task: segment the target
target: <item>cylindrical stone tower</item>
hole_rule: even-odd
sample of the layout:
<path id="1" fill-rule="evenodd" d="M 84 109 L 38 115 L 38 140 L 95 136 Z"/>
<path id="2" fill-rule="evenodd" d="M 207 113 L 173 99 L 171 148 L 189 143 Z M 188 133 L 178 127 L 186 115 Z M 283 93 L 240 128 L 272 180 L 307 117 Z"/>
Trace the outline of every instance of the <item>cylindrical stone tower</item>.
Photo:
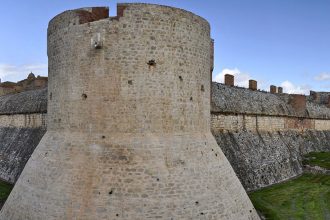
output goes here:
<path id="1" fill-rule="evenodd" d="M 174 220 L 195 219 L 259 219 L 243 188 L 230 165 L 218 146 L 210 131 L 210 52 L 211 48 L 210 29 L 208 22 L 198 16 L 186 11 L 169 7 L 145 4 L 119 4 L 117 17 L 108 18 L 108 8 L 89 8 L 67 11 L 57 16 L 50 22 L 48 31 L 49 84 L 48 93 L 48 128 L 47 132 L 31 157 L 1 212 L 0 219 L 22 220 L 85 219 L 95 220 L 106 219 L 135 220 L 158 219 Z"/>

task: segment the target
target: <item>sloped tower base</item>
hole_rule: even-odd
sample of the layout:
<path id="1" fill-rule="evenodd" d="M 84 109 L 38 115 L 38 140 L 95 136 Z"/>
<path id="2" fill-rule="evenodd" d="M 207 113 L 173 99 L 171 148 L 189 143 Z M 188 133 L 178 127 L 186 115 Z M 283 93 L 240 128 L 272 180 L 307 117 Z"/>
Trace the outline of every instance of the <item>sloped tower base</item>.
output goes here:
<path id="1" fill-rule="evenodd" d="M 236 220 L 259 219 L 243 188 L 230 165 L 218 146 L 210 131 L 210 90 L 211 44 L 209 25 L 205 20 L 189 12 L 164 6 L 140 4 L 120 4 L 117 18 L 106 18 L 107 8 L 89 8 L 64 12 L 51 21 L 48 30 L 49 84 L 48 105 L 48 130 L 27 164 L 1 212 L 0 220 L 52 220 L 75 219 L 101 220 L 105 219 L 132 220 L 162 219 L 170 220 L 231 219 Z"/>
<path id="2" fill-rule="evenodd" d="M 130 219 L 134 220 L 157 219 L 258 219 L 254 210 L 245 192 L 226 159 L 215 142 L 211 134 L 195 134 L 165 135 L 147 134 L 143 136 L 119 135 L 107 137 L 103 141 L 93 142 L 98 136 L 93 137 L 82 133 L 69 134 L 61 132 L 48 132 L 36 150 L 22 174 L 1 214 L 2 219 L 41 219 Z"/>

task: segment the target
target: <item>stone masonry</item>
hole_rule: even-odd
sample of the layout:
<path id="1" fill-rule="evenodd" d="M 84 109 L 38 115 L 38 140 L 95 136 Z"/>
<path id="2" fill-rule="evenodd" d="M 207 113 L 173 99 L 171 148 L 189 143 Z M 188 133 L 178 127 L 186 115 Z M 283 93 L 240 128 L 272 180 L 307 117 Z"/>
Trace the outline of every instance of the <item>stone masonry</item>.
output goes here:
<path id="1" fill-rule="evenodd" d="M 0 174 L 0 179 L 11 183 L 15 183 L 22 171 L 26 163 L 46 131 L 46 118 L 47 96 L 47 90 L 42 89 L 40 90 L 35 90 L 23 92 L 15 94 L 0 96 Z"/>
<path id="2" fill-rule="evenodd" d="M 234 75 L 226 74 L 225 74 L 224 78 L 225 76 L 224 81 L 225 85 L 232 86 L 234 86 Z"/>
<path id="3" fill-rule="evenodd" d="M 212 132 L 216 139 L 218 144 L 230 162 L 246 190 L 254 190 L 287 180 L 297 176 L 303 172 L 302 160 L 304 154 L 313 151 L 330 151 L 330 111 L 325 102 L 319 104 L 313 96 L 318 93 L 314 92 L 311 96 L 298 95 L 294 94 L 274 94 L 266 92 L 254 91 L 250 89 L 229 86 L 217 83 L 212 83 L 212 92 L 211 127 Z"/>
<path id="4" fill-rule="evenodd" d="M 271 85 L 270 88 L 270 93 L 275 94 L 277 91 L 277 87 L 273 85 Z"/>
<path id="5" fill-rule="evenodd" d="M 253 90 L 257 90 L 257 81 L 255 80 L 249 80 L 249 89 Z"/>
<path id="6" fill-rule="evenodd" d="M 145 4 L 119 4 L 117 17 L 107 18 L 107 8 L 89 8 L 67 11 L 52 19 L 48 28 L 48 47 L 49 69 L 47 131 L 28 162 L 0 214 L 0 220 L 107 219 L 135 220 L 156 219 L 176 220 L 195 219 L 229 219 L 242 220 L 259 218 L 235 173 L 210 132 L 210 91 L 211 49 L 210 28 L 208 22 L 202 18 L 184 10 L 164 6 Z"/>

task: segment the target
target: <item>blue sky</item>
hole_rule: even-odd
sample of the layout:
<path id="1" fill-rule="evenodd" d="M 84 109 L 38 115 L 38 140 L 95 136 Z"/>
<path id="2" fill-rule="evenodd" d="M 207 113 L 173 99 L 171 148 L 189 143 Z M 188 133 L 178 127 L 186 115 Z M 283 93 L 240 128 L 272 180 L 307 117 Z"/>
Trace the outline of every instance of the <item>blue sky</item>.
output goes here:
<path id="1" fill-rule="evenodd" d="M 285 92 L 308 93 L 310 89 L 315 90 L 330 91 L 330 1 L 326 0 L 209 0 L 157 0 L 146 0 L 142 2 L 168 5 L 185 9 L 193 12 L 207 19 L 211 23 L 212 36 L 215 40 L 215 67 L 213 76 L 214 80 L 221 81 L 224 73 L 233 73 L 236 77 L 236 85 L 247 86 L 247 80 L 251 78 L 257 80 L 260 88 L 268 90 L 270 84 L 283 85 Z M 3 81 L 15 81 L 23 79 L 31 70 L 37 75 L 47 75 L 46 34 L 48 22 L 52 17 L 65 10 L 88 6 L 110 6 L 110 15 L 115 15 L 117 1 L 93 0 L 74 0 L 70 1 L 64 0 L 49 1 L 43 0 L 2 0 L 0 10 L 1 32 L 0 39 L 2 43 L 0 51 L 0 76 Z M 123 2 L 136 2 L 127 0 Z"/>

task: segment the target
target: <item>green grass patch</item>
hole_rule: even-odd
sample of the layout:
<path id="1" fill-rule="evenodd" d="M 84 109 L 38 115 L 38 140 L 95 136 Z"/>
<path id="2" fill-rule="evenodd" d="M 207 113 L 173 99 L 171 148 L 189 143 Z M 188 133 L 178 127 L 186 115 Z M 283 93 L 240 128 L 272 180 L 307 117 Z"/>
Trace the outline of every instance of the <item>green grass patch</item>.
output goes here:
<path id="1" fill-rule="evenodd" d="M 10 193 L 13 187 L 13 185 L 7 183 L 2 181 L 0 181 L 0 202 L 4 202 L 6 200 Z"/>
<path id="2" fill-rule="evenodd" d="M 304 156 L 303 164 L 306 165 L 317 166 L 322 167 L 326 169 L 330 169 L 330 152 L 312 152 Z"/>
<path id="3" fill-rule="evenodd" d="M 253 192 L 249 193 L 249 196 L 256 209 L 264 215 L 266 219 L 275 220 L 291 219 L 294 220 L 306 219 L 321 220 L 330 219 L 330 175 L 323 175 L 305 174 L 300 177 L 280 184 L 275 185 Z"/>

